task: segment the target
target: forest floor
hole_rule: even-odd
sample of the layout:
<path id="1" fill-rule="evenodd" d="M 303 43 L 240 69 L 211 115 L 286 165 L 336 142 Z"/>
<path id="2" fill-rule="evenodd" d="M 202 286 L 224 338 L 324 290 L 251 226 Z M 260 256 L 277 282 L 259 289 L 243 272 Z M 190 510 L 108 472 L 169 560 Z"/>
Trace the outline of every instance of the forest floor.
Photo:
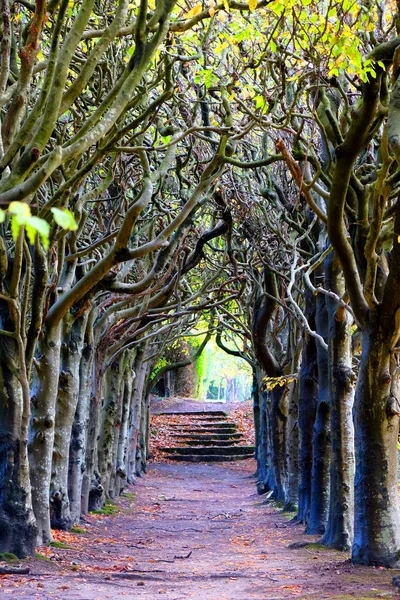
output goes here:
<path id="1" fill-rule="evenodd" d="M 391 584 L 391 578 L 399 573 L 388 569 L 353 567 L 347 554 L 326 549 L 316 544 L 303 548 L 289 549 L 288 545 L 304 540 L 315 543 L 316 538 L 302 535 L 303 527 L 290 523 L 291 515 L 283 513 L 255 493 L 254 461 L 249 459 L 237 463 L 195 464 L 164 462 L 151 462 L 147 474 L 105 511 L 112 514 L 91 514 L 85 519 L 80 532 L 68 533 L 58 532 L 56 546 L 39 548 L 37 557 L 22 562 L 32 567 L 29 575 L 0 576 L 0 599 L 13 598 L 36 600 L 113 600 L 125 598 L 132 600 L 231 600 L 332 599 L 340 600 L 382 598 L 400 598 Z"/>

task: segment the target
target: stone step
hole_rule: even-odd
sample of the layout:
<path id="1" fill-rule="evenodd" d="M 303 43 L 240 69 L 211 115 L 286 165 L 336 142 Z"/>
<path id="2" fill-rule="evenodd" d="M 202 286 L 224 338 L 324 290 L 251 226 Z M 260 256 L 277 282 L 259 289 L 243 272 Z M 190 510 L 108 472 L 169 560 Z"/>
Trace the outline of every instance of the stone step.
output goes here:
<path id="1" fill-rule="evenodd" d="M 168 412 L 170 411 L 162 412 L 155 412 L 152 414 L 159 415 L 166 415 L 181 416 L 179 415 L 188 416 L 211 416 L 212 418 L 217 417 L 226 417 L 230 416 L 224 411 L 220 411 L 198 411 L 176 412 Z"/>
<path id="2" fill-rule="evenodd" d="M 201 428 L 212 428 L 216 430 L 221 429 L 233 429 L 231 428 L 237 429 L 237 424 L 229 422 L 223 423 L 215 423 L 211 422 L 205 423 L 200 423 L 172 423 L 168 425 L 169 428 L 174 429 L 190 429 L 194 427 Z"/>
<path id="3" fill-rule="evenodd" d="M 194 426 L 201 427 L 212 427 L 216 429 L 219 428 L 227 428 L 237 427 L 235 423 L 226 421 L 225 423 L 220 421 L 216 422 L 205 422 L 201 423 L 197 421 L 198 422 L 182 423 L 172 423 L 168 424 L 168 427 L 175 428 L 190 428 Z"/>
<path id="4" fill-rule="evenodd" d="M 189 429 L 174 429 L 173 431 L 181 435 L 190 434 L 217 434 L 215 435 L 223 434 L 227 435 L 236 433 L 236 427 L 234 428 L 232 427 L 223 429 L 203 428 L 196 428 L 194 427 Z"/>
<path id="5" fill-rule="evenodd" d="M 160 450 L 168 454 L 177 455 L 218 455 L 216 456 L 225 455 L 245 455 L 252 456 L 255 450 L 254 446 L 230 446 L 226 447 L 165 447 Z"/>
<path id="6" fill-rule="evenodd" d="M 191 440 L 182 440 L 182 444 L 189 446 L 213 446 L 218 447 L 231 446 L 235 444 L 239 444 L 241 440 L 239 439 L 218 440 L 213 438 L 208 440 L 204 440 L 203 438 Z"/>
<path id="7" fill-rule="evenodd" d="M 224 418 L 220 416 L 216 417 L 195 417 L 194 414 L 191 418 L 192 422 L 194 420 L 198 423 L 214 423 L 222 420 L 223 423 L 226 423 L 227 417 Z"/>
<path id="8" fill-rule="evenodd" d="M 179 455 L 175 454 L 168 457 L 171 460 L 190 462 L 227 462 L 243 460 L 252 458 L 252 456 L 243 454 L 233 455 Z"/>
<path id="9" fill-rule="evenodd" d="M 170 436 L 177 439 L 177 441 L 182 440 L 182 441 L 187 440 L 193 439 L 204 440 L 210 440 L 214 439 L 219 440 L 234 440 L 241 439 L 244 435 L 241 433 L 221 433 L 213 432 L 215 433 L 197 434 L 187 433 L 177 434 L 173 434 Z"/>

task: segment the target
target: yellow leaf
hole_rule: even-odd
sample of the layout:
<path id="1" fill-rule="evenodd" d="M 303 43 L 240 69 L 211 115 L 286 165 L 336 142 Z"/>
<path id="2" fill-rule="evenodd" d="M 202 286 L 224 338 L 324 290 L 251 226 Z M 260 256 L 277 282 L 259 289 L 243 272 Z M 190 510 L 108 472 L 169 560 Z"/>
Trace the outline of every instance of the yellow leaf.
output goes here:
<path id="1" fill-rule="evenodd" d="M 398 237 L 398 243 L 400 243 L 400 234 Z"/>
<path id="2" fill-rule="evenodd" d="M 255 10 L 257 6 L 257 0 L 248 0 L 249 8 L 251 10 Z"/>
<path id="3" fill-rule="evenodd" d="M 148 0 L 148 5 L 151 10 L 155 10 L 155 0 Z"/>
<path id="4" fill-rule="evenodd" d="M 229 12 L 230 11 L 229 2 L 228 0 L 223 0 L 224 7 L 227 12 Z"/>
<path id="5" fill-rule="evenodd" d="M 200 3 L 196 5 L 185 15 L 186 20 L 196 16 L 197 15 L 202 11 L 202 4 Z"/>

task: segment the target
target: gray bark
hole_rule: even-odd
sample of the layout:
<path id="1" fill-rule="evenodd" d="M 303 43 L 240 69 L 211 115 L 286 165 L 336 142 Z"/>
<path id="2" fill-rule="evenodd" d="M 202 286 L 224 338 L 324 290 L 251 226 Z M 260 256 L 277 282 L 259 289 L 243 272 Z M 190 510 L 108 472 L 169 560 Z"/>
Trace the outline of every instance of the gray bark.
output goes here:
<path id="1" fill-rule="evenodd" d="M 57 324 L 50 328 L 46 328 L 39 337 L 38 350 L 38 359 L 35 365 L 31 397 L 32 415 L 29 437 L 29 455 L 32 490 L 32 502 L 38 529 L 38 537 L 37 541 L 39 545 L 51 541 L 49 496 L 54 436 L 55 410 L 57 397 L 60 359 L 61 326 Z"/>
<path id="2" fill-rule="evenodd" d="M 140 417 L 138 435 L 136 449 L 136 466 L 135 468 L 136 476 L 141 476 L 142 473 L 146 473 L 147 466 L 148 444 L 149 420 L 150 416 L 149 403 L 150 393 L 144 393 L 145 388 L 147 391 L 149 386 L 143 387 L 140 396 Z M 143 373 L 144 380 L 145 382 L 149 374 L 149 366 L 148 362 L 143 362 Z"/>
<path id="3" fill-rule="evenodd" d="M 89 414 L 91 383 L 91 376 L 93 365 L 93 320 L 95 311 L 91 310 L 87 322 L 84 340 L 84 345 L 80 362 L 79 373 L 79 396 L 72 430 L 70 450 L 68 490 L 69 494 L 71 519 L 73 524 L 78 523 L 80 519 L 81 510 L 87 512 L 87 507 L 82 505 L 82 493 L 83 477 L 86 466 L 85 463 L 85 457 L 87 430 L 89 425 Z"/>
<path id="4" fill-rule="evenodd" d="M 129 417 L 131 413 L 131 409 L 133 382 L 135 378 L 135 374 L 132 368 L 132 363 L 134 356 L 131 351 L 129 354 L 129 360 L 125 374 L 125 378 L 123 404 L 121 424 L 119 434 L 115 468 L 116 474 L 114 488 L 114 494 L 119 495 L 127 482 L 127 465 L 129 426 Z"/>
<path id="5" fill-rule="evenodd" d="M 81 499 L 82 507 L 82 513 L 85 514 L 90 511 L 101 507 L 101 498 L 103 493 L 103 489 L 98 472 L 98 455 L 97 451 L 100 426 L 100 420 L 102 407 L 103 381 L 103 375 L 98 362 L 102 360 L 98 352 L 95 352 L 93 357 L 91 373 L 91 386 L 89 406 L 89 411 L 90 417 L 87 428 L 85 458 L 85 467 L 83 475 Z"/>
<path id="6" fill-rule="evenodd" d="M 296 511 L 298 507 L 298 487 L 299 483 L 298 470 L 298 457 L 299 451 L 298 428 L 298 389 L 299 391 L 298 379 L 289 383 L 288 406 L 288 428 L 286 452 L 287 454 L 287 481 L 285 489 L 285 500 L 284 511 Z M 296 374 L 299 369 L 300 352 L 296 351 L 295 355 L 292 361 L 291 372 Z"/>
<path id="7" fill-rule="evenodd" d="M 355 427 L 356 470 L 355 477 L 355 505 L 354 540 L 352 552 L 353 562 L 364 564 L 378 564 L 390 567 L 399 566 L 400 533 L 399 504 L 397 472 L 398 472 L 397 443 L 399 428 L 399 397 L 393 396 L 393 383 L 397 386 L 398 370 L 392 366 L 391 351 L 386 337 L 382 333 L 379 316 L 375 313 L 371 317 L 371 328 L 363 334 L 362 356 L 355 397 L 354 415 Z"/>
<path id="8" fill-rule="evenodd" d="M 133 384 L 130 417 L 129 440 L 129 445 L 127 459 L 127 466 L 128 482 L 132 484 L 136 478 L 136 459 L 138 444 L 141 416 L 142 398 L 146 383 L 146 375 L 148 371 L 147 363 L 143 362 L 144 354 L 143 349 L 140 349 L 137 354 L 134 365 L 136 376 Z"/>
<path id="9" fill-rule="evenodd" d="M 329 387 L 328 362 L 328 352 L 318 341 L 316 345 L 318 372 L 318 396 L 312 442 L 312 455 L 311 492 L 310 512 L 305 533 L 311 535 L 324 533 L 328 516 L 329 502 L 329 464 L 330 456 L 329 417 Z M 328 315 L 324 295 L 318 294 L 316 298 L 316 330 L 327 342 L 328 336 Z"/>
<path id="10" fill-rule="evenodd" d="M 19 367 L 17 342 L 13 339 L 2 335 L 0 342 L 0 499 L 0 552 L 12 552 L 20 558 L 33 555 L 36 542 L 37 532 L 31 501 L 31 496 L 28 461 L 27 456 L 27 441 L 21 434 L 24 415 L 23 391 L 17 375 Z M 0 312 L 0 327 L 8 330 L 10 325 L 7 315 L 8 310 L 6 308 Z"/>
<path id="11" fill-rule="evenodd" d="M 51 524 L 54 529 L 60 529 L 69 530 L 73 523 L 71 516 L 68 492 L 69 454 L 72 428 L 80 390 L 80 365 L 88 313 L 87 313 L 72 322 L 72 316 L 65 317 L 63 321 L 63 339 L 61 347 L 61 358 L 58 395 L 56 409 L 54 446 L 52 464 L 52 474 L 50 488 L 50 504 Z"/>
<path id="12" fill-rule="evenodd" d="M 312 435 L 318 395 L 316 340 L 304 331 L 303 340 L 302 362 L 299 377 L 299 498 L 298 521 L 304 524 L 308 523 L 311 500 L 312 449 Z M 311 328 L 315 330 L 315 300 L 310 291 L 306 289 L 305 300 L 305 314 Z"/>
<path id="13" fill-rule="evenodd" d="M 351 327 L 353 320 L 348 311 L 338 305 L 335 300 L 327 297 L 327 303 L 329 318 L 329 369 L 330 391 L 331 458 L 330 477 L 330 500 L 328 521 L 325 534 L 321 542 L 326 545 L 341 550 L 350 548 L 353 538 L 354 502 L 354 431 L 352 413 L 354 397 L 354 389 L 353 382 L 355 376 L 352 370 L 352 352 Z M 326 262 L 326 286 L 341 297 L 344 292 L 344 285 L 343 276 L 337 260 L 330 256 Z"/>
<path id="14" fill-rule="evenodd" d="M 274 499 L 279 502 L 283 503 L 285 499 L 285 487 L 287 479 L 287 467 L 286 456 L 287 434 L 288 400 L 288 391 L 286 387 L 277 385 L 274 389 L 270 391 L 270 408 L 271 454 L 270 452 L 274 484 Z"/>
<path id="15" fill-rule="evenodd" d="M 113 362 L 108 368 L 105 373 L 104 382 L 104 399 L 102 408 L 100 429 L 98 445 L 98 474 L 103 490 L 102 503 L 108 496 L 108 490 L 112 464 L 112 459 L 116 417 L 118 411 L 120 400 L 122 376 L 120 360 Z"/>

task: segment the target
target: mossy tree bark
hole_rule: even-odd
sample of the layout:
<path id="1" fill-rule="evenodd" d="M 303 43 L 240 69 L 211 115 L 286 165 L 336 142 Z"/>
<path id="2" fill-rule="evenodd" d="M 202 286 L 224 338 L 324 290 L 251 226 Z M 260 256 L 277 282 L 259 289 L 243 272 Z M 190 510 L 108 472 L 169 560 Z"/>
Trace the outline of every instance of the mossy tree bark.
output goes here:
<path id="1" fill-rule="evenodd" d="M 354 398 L 354 388 L 353 383 L 355 375 L 352 369 L 352 343 L 351 328 L 353 319 L 349 312 L 334 299 L 327 296 L 326 300 L 329 317 L 329 369 L 330 391 L 330 426 L 331 432 L 330 455 L 330 475 L 329 512 L 326 530 L 322 542 L 326 545 L 341 550 L 348 550 L 351 546 L 353 539 L 354 501 L 354 430 L 352 413 Z M 345 291 L 342 271 L 337 258 L 332 255 L 325 260 L 325 287 L 342 298 Z"/>
<path id="2" fill-rule="evenodd" d="M 398 484 L 398 455 L 397 451 L 398 429 L 398 414 L 400 410 L 399 398 L 392 396 L 392 378 L 398 378 L 397 365 L 393 367 L 393 358 L 388 338 L 378 315 L 374 315 L 371 320 L 371 329 L 363 335 L 363 350 L 355 397 L 355 409 L 354 413 L 355 425 L 356 470 L 355 477 L 355 527 L 353 549 L 353 561 L 364 564 L 382 564 L 386 566 L 399 565 L 400 535 Z"/>
<path id="3" fill-rule="evenodd" d="M 50 499 L 49 494 L 52 469 L 52 456 L 53 452 L 55 415 L 58 386 L 60 359 L 61 335 L 61 323 L 57 324 L 51 327 L 46 327 L 39 337 L 38 352 L 38 358 L 35 366 L 31 397 L 32 415 L 29 439 L 29 455 L 32 492 L 32 501 L 38 529 L 38 544 L 42 544 L 52 540 L 50 528 Z"/>
<path id="4" fill-rule="evenodd" d="M 105 499 L 109 497 L 109 481 L 112 465 L 113 442 L 114 442 L 116 416 L 121 402 L 121 389 L 123 380 L 122 378 L 121 359 L 113 362 L 106 371 L 104 381 L 104 398 L 102 410 L 101 421 L 98 445 L 98 474 L 103 490 L 103 494 L 99 500 L 102 504 Z"/>
<path id="5" fill-rule="evenodd" d="M 278 305 L 274 299 L 278 297 L 278 289 L 275 275 L 267 269 L 264 269 L 263 276 L 259 291 L 255 298 L 252 314 L 252 338 L 255 355 L 259 365 L 260 390 L 263 388 L 260 415 L 259 449 L 257 453 L 258 465 L 258 481 L 257 488 L 260 494 L 274 489 L 274 495 L 282 501 L 284 500 L 284 488 L 286 476 L 286 451 L 285 447 L 287 420 L 287 410 L 283 409 L 282 400 L 284 391 L 280 385 L 267 392 L 262 380 L 263 374 L 269 377 L 277 377 L 283 374 L 280 364 L 271 350 L 268 340 L 270 321 Z"/>
<path id="6" fill-rule="evenodd" d="M 124 387 L 121 419 L 121 423 L 117 440 L 117 445 L 115 461 L 115 479 L 113 485 L 115 496 L 119 495 L 127 482 L 127 460 L 129 437 L 129 417 L 131 413 L 131 405 L 133 397 L 132 391 L 133 387 L 133 383 L 136 375 L 132 368 L 134 360 L 134 352 L 129 350 L 127 364 L 124 373 Z"/>
<path id="7" fill-rule="evenodd" d="M 312 439 L 318 398 L 318 381 L 316 340 L 304 330 L 302 348 L 302 362 L 299 377 L 299 398 L 298 402 L 299 412 L 299 499 L 297 520 L 301 523 L 308 524 L 311 502 L 312 461 L 313 457 Z M 305 314 L 311 328 L 315 330 L 315 299 L 310 291 L 306 289 L 305 298 Z"/>
<path id="8" fill-rule="evenodd" d="M 270 392 L 271 404 L 270 414 L 271 430 L 271 462 L 274 486 L 274 499 L 283 504 L 285 500 L 285 492 L 287 481 L 287 453 L 286 455 L 287 439 L 288 411 L 288 391 L 286 386 L 277 386 Z"/>
<path id="9" fill-rule="evenodd" d="M 69 455 L 72 430 L 80 389 L 80 366 L 88 314 L 87 312 L 75 320 L 72 315 L 64 318 L 62 326 L 63 336 L 61 347 L 61 357 L 59 383 L 59 387 L 56 407 L 54 444 L 52 460 L 52 474 L 50 488 L 50 507 L 51 525 L 53 529 L 59 529 L 70 530 L 73 523 L 71 516 L 68 488 L 69 466 Z"/>
<path id="10" fill-rule="evenodd" d="M 21 558 L 33 555 L 36 543 L 37 531 L 31 501 L 31 494 L 29 472 L 26 447 L 28 441 L 21 436 L 24 405 L 22 388 L 17 374 L 20 367 L 16 340 L 10 337 L 2 336 L 0 344 L 0 552 L 10 552 Z M 8 331 L 12 329 L 12 324 L 4 310 L 3 301 L 0 299 L 0 328 Z"/>
<path id="11" fill-rule="evenodd" d="M 136 458 L 138 443 L 141 415 L 142 397 L 146 384 L 146 376 L 149 369 L 144 361 L 145 349 L 140 347 L 137 353 L 134 364 L 134 368 L 136 375 L 133 384 L 130 416 L 129 437 L 129 446 L 127 460 L 127 475 L 129 483 L 134 483 L 136 478 Z"/>
<path id="12" fill-rule="evenodd" d="M 312 441 L 311 495 L 309 517 L 307 523 L 306 533 L 311 535 L 324 533 L 327 520 L 329 505 L 329 462 L 330 458 L 329 395 L 328 352 L 318 341 L 316 345 L 318 378 L 318 395 Z M 328 316 L 324 295 L 318 294 L 316 298 L 316 313 L 315 320 L 317 333 L 327 342 L 328 336 Z M 316 273 L 314 277 L 323 277 L 322 272 Z"/>
<path id="13" fill-rule="evenodd" d="M 80 519 L 81 512 L 87 512 L 87 504 L 83 505 L 83 500 L 82 489 L 84 472 L 86 468 L 85 459 L 87 431 L 89 424 L 89 412 L 94 352 L 93 343 L 93 323 L 95 311 L 92 307 L 88 317 L 84 339 L 84 345 L 80 362 L 79 373 L 79 397 L 71 433 L 71 440 L 69 460 L 69 477 L 68 481 L 71 519 L 73 524 L 78 523 Z"/>
<path id="14" fill-rule="evenodd" d="M 286 449 L 287 457 L 287 483 L 285 491 L 285 498 L 284 511 L 297 511 L 298 505 L 299 468 L 298 465 L 299 453 L 298 400 L 299 384 L 298 380 L 294 380 L 289 384 L 288 397 L 288 422 L 287 445 Z M 296 350 L 292 360 L 291 373 L 298 373 L 300 366 L 301 348 L 301 344 L 297 343 L 297 336 L 294 335 L 296 328 L 291 332 L 294 337 Z"/>
<path id="15" fill-rule="evenodd" d="M 141 392 L 140 420 L 136 450 L 136 475 L 140 477 L 142 473 L 146 473 L 147 467 L 149 435 L 150 413 L 150 398 L 149 394 Z M 144 378 L 146 379 L 149 373 L 149 366 L 146 361 L 143 366 L 144 370 Z"/>

